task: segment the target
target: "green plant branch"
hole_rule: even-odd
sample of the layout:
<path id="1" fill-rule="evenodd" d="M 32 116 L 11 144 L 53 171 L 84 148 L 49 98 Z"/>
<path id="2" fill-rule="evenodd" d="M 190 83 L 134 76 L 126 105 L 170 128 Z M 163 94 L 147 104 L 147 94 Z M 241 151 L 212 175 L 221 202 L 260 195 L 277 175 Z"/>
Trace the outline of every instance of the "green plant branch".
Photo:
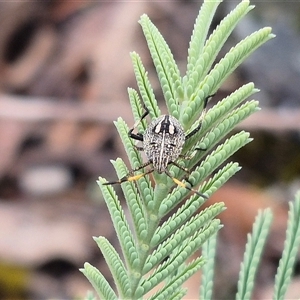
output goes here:
<path id="1" fill-rule="evenodd" d="M 160 109 L 159 108 L 152 88 L 149 80 L 147 76 L 147 73 L 139 55 L 135 52 L 132 52 L 131 55 L 133 65 L 136 78 L 139 89 L 140 92 L 142 96 L 143 102 L 149 111 L 150 113 L 150 117 L 152 118 L 156 118 L 161 115 Z M 140 111 L 140 113 L 135 119 L 136 121 L 139 120 L 143 112 Z M 140 103 L 137 104 L 140 106 Z M 133 109 L 135 108 L 132 105 Z"/>
<path id="2" fill-rule="evenodd" d="M 203 74 L 203 72 L 199 72 L 199 69 L 197 68 L 207 61 L 202 60 L 203 49 L 212 20 L 215 12 L 218 6 L 221 2 L 221 0 L 216 1 L 205 1 L 201 7 L 197 18 L 196 19 L 188 51 L 187 64 L 187 73 L 184 79 L 185 81 L 187 80 L 188 82 L 185 83 L 186 89 L 184 90 L 189 91 L 187 90 L 194 91 L 194 85 L 191 85 L 189 81 L 192 76 L 193 75 L 198 76 L 198 74 Z M 198 82 L 195 79 L 194 82 Z"/>
<path id="3" fill-rule="evenodd" d="M 214 274 L 214 268 L 216 251 L 217 237 L 217 232 L 216 234 L 212 236 L 203 244 L 202 249 L 202 255 L 206 262 L 203 267 L 203 272 L 201 278 L 201 282 L 199 299 L 203 299 L 208 300 L 212 299 L 213 290 Z"/>
<path id="4" fill-rule="evenodd" d="M 191 96 L 187 105 L 180 116 L 181 123 L 190 128 L 192 125 L 199 116 L 199 111 L 201 108 L 203 101 L 207 96 L 215 94 L 217 90 L 233 71 L 256 49 L 274 36 L 271 32 L 271 28 L 267 27 L 253 33 L 240 42 L 227 53 L 214 67 L 205 77 L 200 83 L 193 94 Z"/>
<path id="5" fill-rule="evenodd" d="M 88 263 L 84 263 L 84 268 L 81 269 L 81 271 L 88 279 L 101 299 L 119 300 L 116 294 L 106 279 L 97 268 L 94 267 Z"/>
<path id="6" fill-rule="evenodd" d="M 254 280 L 257 269 L 261 256 L 262 251 L 266 241 L 267 235 L 268 235 L 272 219 L 272 214 L 270 209 L 266 209 L 258 214 L 254 223 L 252 233 L 248 235 L 247 243 L 243 261 L 239 275 L 238 290 L 236 297 L 236 299 L 251 299 L 251 295 L 253 288 L 254 284 Z"/>
<path id="7" fill-rule="evenodd" d="M 201 206 L 207 199 L 202 195 L 209 197 L 241 168 L 237 163 L 227 161 L 231 155 L 251 141 L 249 133 L 242 131 L 231 136 L 227 136 L 235 126 L 258 109 L 258 102 L 245 100 L 257 90 L 252 83 L 246 84 L 211 108 L 206 114 L 202 113 L 204 101 L 207 96 L 214 94 L 224 81 L 254 50 L 272 37 L 269 27 L 262 29 L 245 38 L 235 46 L 210 70 L 220 49 L 224 44 L 236 25 L 253 7 L 249 5 L 249 1 L 242 1 L 219 25 L 210 36 L 207 36 L 214 13 L 221 1 L 205 0 L 196 20 L 188 52 L 186 76 L 182 77 L 169 47 L 159 31 L 146 15 L 141 16 L 140 21 L 165 99 L 169 114 L 178 119 L 185 132 L 186 139 L 181 156 L 175 161 L 169 161 L 168 171 L 160 174 L 149 158 L 148 168 L 143 168 L 144 160 L 129 132 L 130 128 L 120 117 L 115 123 L 126 152 L 131 167 L 127 168 L 122 159 L 112 161 L 118 178 L 123 180 L 108 182 L 101 176 L 98 182 L 113 223 L 122 253 L 118 253 L 105 237 L 100 237 L 95 239 L 108 265 L 116 286 L 116 293 L 98 269 L 86 263 L 82 271 L 89 280 L 100 297 L 104 299 L 143 299 L 146 295 L 150 299 L 181 299 L 185 293 L 182 284 L 204 265 L 205 261 L 200 255 L 190 263 L 185 262 L 207 241 L 218 232 L 222 226 L 216 216 L 225 209 L 224 203 L 216 203 L 201 211 Z M 142 151 L 147 145 L 143 143 L 144 132 L 152 121 L 162 115 L 145 68 L 139 55 L 132 51 L 131 56 L 138 89 L 129 88 L 128 92 L 135 125 L 130 129 L 135 131 L 142 144 L 137 146 Z M 170 120 L 166 129 L 161 122 L 149 134 L 159 133 L 170 134 L 177 133 L 178 128 Z M 120 201 L 112 185 L 120 181 L 125 201 Z M 205 291 L 205 295 L 210 295 L 209 284 L 210 276 L 208 273 Z M 140 120 L 145 110 L 149 110 L 149 118 Z M 160 153 L 160 159 L 169 158 L 167 154 Z M 166 136 L 158 147 L 165 147 Z M 204 249 L 208 250 L 213 245 L 209 242 Z M 128 207 L 129 214 L 125 214 L 124 205 Z M 200 130 L 190 138 L 196 129 Z"/>
<path id="8" fill-rule="evenodd" d="M 149 49 L 159 78 L 166 103 L 169 111 L 174 117 L 178 118 L 179 114 L 179 104 L 178 99 L 182 98 L 183 94 L 183 90 L 181 80 L 180 73 L 176 63 L 170 50 L 164 39 L 147 15 L 142 15 L 140 21 L 141 25 L 148 44 Z"/>
<path id="9" fill-rule="evenodd" d="M 285 296 L 289 283 L 290 283 L 293 269 L 299 249 L 300 243 L 300 191 L 298 191 L 295 198 L 295 202 L 289 202 L 289 212 L 288 225 L 286 233 L 286 238 L 284 246 L 284 249 L 275 278 L 275 287 L 273 297 L 274 300 L 283 300 Z M 300 297 L 300 291 L 299 294 Z"/>
<path id="10" fill-rule="evenodd" d="M 220 50 L 235 27 L 238 23 L 254 6 L 249 6 L 249 1 L 243 1 L 238 4 L 236 8 L 227 15 L 220 23 L 207 40 L 203 49 L 198 49 L 196 41 L 197 41 L 197 35 L 202 36 L 200 33 L 195 34 L 195 39 L 194 43 L 190 45 L 189 54 L 193 58 L 193 63 L 188 64 L 188 70 L 187 75 L 188 81 L 186 85 L 187 87 L 187 95 L 189 99 L 191 96 L 191 92 L 197 88 L 198 84 L 209 71 L 218 54 Z M 212 7 L 214 10 L 220 1 L 212 2 L 208 2 L 207 5 L 214 6 Z M 198 55 L 195 53 L 190 53 L 192 48 L 199 53 L 202 55 Z M 200 28 L 196 22 L 195 26 L 200 30 Z M 202 41 L 198 41 L 198 45 L 202 45 Z M 196 62 L 195 56 L 199 56 Z M 206 15 L 210 16 L 209 11 Z M 205 20 L 204 16 L 202 20 Z M 201 11 L 199 15 L 200 17 Z"/>

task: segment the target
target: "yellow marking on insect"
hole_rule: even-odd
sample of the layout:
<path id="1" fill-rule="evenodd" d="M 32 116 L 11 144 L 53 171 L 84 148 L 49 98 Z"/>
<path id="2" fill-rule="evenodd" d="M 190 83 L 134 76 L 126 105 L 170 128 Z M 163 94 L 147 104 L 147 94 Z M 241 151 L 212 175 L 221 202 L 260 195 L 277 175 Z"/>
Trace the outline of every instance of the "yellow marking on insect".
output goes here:
<path id="1" fill-rule="evenodd" d="M 127 180 L 128 181 L 136 181 L 145 176 L 145 173 L 140 173 L 142 174 L 136 174 L 138 175 L 128 177 Z"/>
<path id="2" fill-rule="evenodd" d="M 172 176 L 172 180 L 178 185 L 182 187 L 186 188 L 186 185 L 181 181 L 173 177 Z"/>

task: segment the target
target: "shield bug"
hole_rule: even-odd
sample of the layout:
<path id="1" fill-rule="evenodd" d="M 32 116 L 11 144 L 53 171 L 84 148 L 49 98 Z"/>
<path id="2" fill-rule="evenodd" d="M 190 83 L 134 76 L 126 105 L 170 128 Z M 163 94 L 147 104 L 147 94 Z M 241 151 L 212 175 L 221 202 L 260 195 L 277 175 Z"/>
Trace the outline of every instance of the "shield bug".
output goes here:
<path id="1" fill-rule="evenodd" d="M 193 136 L 200 130 L 202 123 L 202 119 L 204 115 L 209 96 L 204 100 L 204 107 L 200 121 L 196 128 L 186 135 L 182 126 L 178 120 L 171 115 L 162 115 L 151 121 L 143 134 L 139 133 L 134 133 L 134 131 L 142 120 L 149 114 L 149 110 L 145 107 L 145 112 L 129 131 L 128 134 L 130 138 L 143 142 L 143 147 L 135 147 L 139 150 L 144 151 L 148 161 L 137 168 L 132 170 L 124 177 L 116 181 L 103 183 L 104 185 L 119 184 L 128 181 L 135 181 L 146 175 L 151 173 L 154 171 L 158 172 L 159 174 L 164 173 L 172 179 L 174 183 L 191 191 L 201 196 L 206 198 L 206 196 L 186 185 L 183 181 L 176 178 L 169 172 L 168 167 L 170 165 L 174 165 L 185 172 L 189 175 L 190 171 L 177 163 L 178 158 L 191 158 L 181 154 L 183 147 L 186 141 Z M 144 172 L 143 173 L 135 174 L 135 172 L 140 170 L 152 164 L 152 167 Z M 186 178 L 186 182 L 190 182 Z"/>

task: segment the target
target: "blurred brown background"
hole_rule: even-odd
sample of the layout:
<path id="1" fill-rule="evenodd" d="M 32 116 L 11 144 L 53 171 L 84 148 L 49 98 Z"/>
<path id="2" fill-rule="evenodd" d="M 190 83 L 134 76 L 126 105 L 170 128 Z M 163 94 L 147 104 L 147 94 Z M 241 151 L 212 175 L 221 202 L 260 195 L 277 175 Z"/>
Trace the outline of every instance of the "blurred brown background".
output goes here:
<path id="1" fill-rule="evenodd" d="M 133 122 L 126 90 L 128 86 L 135 86 L 129 51 L 136 51 L 141 55 L 158 98 L 162 102 L 162 96 L 138 21 L 143 12 L 148 14 L 167 40 L 180 67 L 185 71 L 187 49 L 194 22 L 201 3 L 197 1 L 130 1 L 73 1 L 0 2 L 0 236 L 0 299 L 71 299 L 84 297 L 91 286 L 78 270 L 87 260 L 109 277 L 109 273 L 91 236 L 105 235 L 112 243 L 116 241 L 108 214 L 95 181 L 99 175 L 112 179 L 116 177 L 108 160 L 125 155 L 112 122 L 121 115 L 131 126 Z M 299 2 L 266 2 L 253 2 L 257 7 L 240 24 L 222 51 L 220 57 L 234 44 L 248 34 L 264 26 L 272 26 L 277 37 L 259 49 L 229 78 L 212 101 L 217 101 L 244 83 L 253 80 L 261 92 L 253 97 L 260 100 L 262 111 L 245 121 L 239 128 L 250 130 L 255 140 L 233 158 L 243 165 L 243 170 L 209 201 L 226 201 L 228 209 L 221 217 L 225 227 L 220 234 L 216 299 L 231 299 L 235 293 L 237 276 L 246 238 L 258 209 L 262 207 L 272 206 L 275 216 L 274 224 L 262 263 L 255 299 L 270 299 L 269 286 L 273 284 L 274 276 L 283 244 L 288 201 L 299 187 L 300 161 L 300 112 L 299 108 L 300 58 L 299 54 L 300 6 Z M 239 2 L 226 0 L 219 7 L 213 26 Z M 191 292 L 187 299 L 193 299 L 197 282 L 190 281 Z M 298 292 L 300 283 L 296 276 L 294 283 Z M 296 272 L 299 277 L 300 265 L 298 261 Z"/>

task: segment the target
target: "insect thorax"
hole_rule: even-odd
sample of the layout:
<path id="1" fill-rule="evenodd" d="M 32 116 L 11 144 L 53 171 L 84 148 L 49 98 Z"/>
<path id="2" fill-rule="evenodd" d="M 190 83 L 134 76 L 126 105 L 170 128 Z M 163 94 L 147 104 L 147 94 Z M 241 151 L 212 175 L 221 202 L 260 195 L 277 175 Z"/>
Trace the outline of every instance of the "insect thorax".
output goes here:
<path id="1" fill-rule="evenodd" d="M 181 125 L 177 119 L 172 116 L 168 115 L 162 115 L 156 119 L 151 122 L 145 131 L 143 138 L 143 147 L 146 155 L 148 159 L 152 162 L 154 169 L 160 173 L 165 171 L 169 163 L 174 162 L 178 158 L 182 151 L 183 146 L 185 141 L 185 134 L 183 129 Z"/>

